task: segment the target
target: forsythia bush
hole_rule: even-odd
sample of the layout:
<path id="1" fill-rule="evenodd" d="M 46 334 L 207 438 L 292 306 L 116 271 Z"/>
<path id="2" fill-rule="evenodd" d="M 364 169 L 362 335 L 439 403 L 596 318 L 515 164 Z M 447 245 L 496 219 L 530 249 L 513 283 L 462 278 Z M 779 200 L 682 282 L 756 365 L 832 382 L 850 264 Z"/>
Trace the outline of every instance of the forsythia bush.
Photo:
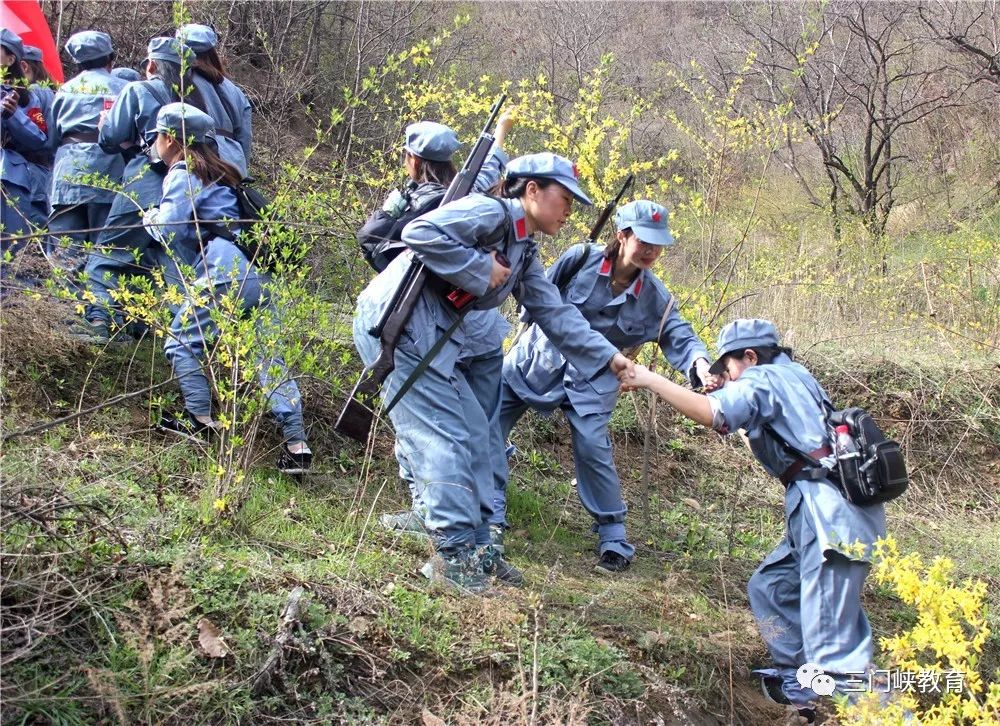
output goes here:
<path id="1" fill-rule="evenodd" d="M 871 693 L 852 705 L 845 702 L 838 703 L 838 717 L 845 726 L 879 724 L 987 725 L 1000 723 L 1000 682 L 987 683 L 979 671 L 979 658 L 990 632 L 986 618 L 986 584 L 978 580 L 967 580 L 957 585 L 953 579 L 954 564 L 949 558 L 937 557 L 927 566 L 918 553 L 901 555 L 894 539 L 890 537 L 875 544 L 873 577 L 876 583 L 890 587 L 903 603 L 915 608 L 917 617 L 915 626 L 901 634 L 881 639 L 885 669 L 914 677 L 896 679 L 912 683 L 919 682 L 919 677 L 933 676 L 935 682 L 945 683 L 949 675 L 961 674 L 961 688 L 940 688 L 931 693 L 919 693 L 909 689 L 886 694 Z"/>

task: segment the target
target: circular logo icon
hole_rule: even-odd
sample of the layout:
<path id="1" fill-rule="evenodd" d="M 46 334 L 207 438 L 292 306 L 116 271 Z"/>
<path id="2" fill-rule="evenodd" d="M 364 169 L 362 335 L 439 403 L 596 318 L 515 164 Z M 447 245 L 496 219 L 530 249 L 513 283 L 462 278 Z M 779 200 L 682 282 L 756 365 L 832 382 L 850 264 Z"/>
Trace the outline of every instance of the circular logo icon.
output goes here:
<path id="1" fill-rule="evenodd" d="M 812 681 L 815 677 L 825 672 L 817 665 L 812 663 L 806 663 L 799 667 L 796 673 L 797 681 L 802 688 L 811 688 Z"/>
<path id="2" fill-rule="evenodd" d="M 834 693 L 836 685 L 834 679 L 830 676 L 823 673 L 815 676 L 811 682 L 810 686 L 817 695 L 824 696 L 829 696 Z"/>

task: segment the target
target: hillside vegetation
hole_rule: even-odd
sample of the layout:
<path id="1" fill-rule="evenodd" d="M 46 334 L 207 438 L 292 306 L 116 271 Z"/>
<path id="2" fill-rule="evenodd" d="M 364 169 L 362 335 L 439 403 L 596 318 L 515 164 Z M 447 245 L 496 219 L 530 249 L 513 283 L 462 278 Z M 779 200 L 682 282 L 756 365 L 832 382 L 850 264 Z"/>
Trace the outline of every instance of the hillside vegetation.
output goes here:
<path id="1" fill-rule="evenodd" d="M 350 338 L 353 302 L 370 275 L 352 233 L 402 179 L 398 150 L 402 125 L 438 118 L 471 144 L 497 94 L 506 90 L 520 117 L 507 142 L 512 156 L 545 148 L 577 159 L 584 186 L 600 206 L 633 171 L 636 195 L 668 204 L 677 243 L 657 266 L 685 316 L 712 349 L 720 326 L 737 316 L 769 317 L 839 405 L 866 406 L 904 447 L 913 482 L 907 495 L 889 505 L 889 530 L 903 552 L 952 561 L 941 582 L 981 596 L 954 633 L 932 635 L 955 646 L 944 656 L 929 645 L 913 656 L 926 666 L 967 664 L 985 683 L 962 702 L 984 704 L 989 688 L 1000 689 L 1000 151 L 995 131 L 996 70 L 948 39 L 962 26 L 967 44 L 987 49 L 998 23 L 989 3 L 902 5 L 890 3 L 544 3 L 114 3 L 42 3 L 56 31 L 98 26 L 114 34 L 122 63 L 139 61 L 147 38 L 182 19 L 216 23 L 227 63 L 254 103 L 254 174 L 275 197 L 284 261 L 274 293 L 281 330 L 254 332 L 234 322 L 209 359 L 214 394 L 232 428 L 213 446 L 166 438 L 150 425 L 180 397 L 161 349 L 167 301 L 153 284 L 138 285 L 121 303 L 151 331 L 129 345 L 83 346 L 66 336 L 77 303 L 32 249 L 10 264 L 43 269 L 47 283 L 5 292 L 0 309 L 1 492 L 0 497 L 0 702 L 5 723 L 455 723 L 773 724 L 794 718 L 763 699 L 748 672 L 768 658 L 747 604 L 746 581 L 783 532 L 781 487 L 760 468 L 738 437 L 719 438 L 636 394 L 622 396 L 611 426 L 638 556 L 630 572 L 614 580 L 596 575 L 590 521 L 575 496 L 568 430 L 562 418 L 526 417 L 514 432 L 508 554 L 528 585 L 473 599 L 437 592 L 417 572 L 430 550 L 377 527 L 378 514 L 407 507 L 384 420 L 367 449 L 336 436 L 332 426 L 361 367 Z M 300 379 L 316 464 L 304 478 L 283 477 L 272 468 L 280 438 L 266 422 L 264 401 L 239 378 L 257 365 L 247 349 L 292 341 L 285 358 Z M 919 629 L 926 615 L 900 587 L 872 576 L 863 598 L 878 638 L 899 637 Z M 546 262 L 586 234 L 595 211 L 577 208 L 559 238 L 540 240 Z M 826 703 L 819 719 L 849 722 Z M 875 657 L 890 668 L 890 648 L 883 643 Z M 648 345 L 638 360 L 662 362 Z"/>

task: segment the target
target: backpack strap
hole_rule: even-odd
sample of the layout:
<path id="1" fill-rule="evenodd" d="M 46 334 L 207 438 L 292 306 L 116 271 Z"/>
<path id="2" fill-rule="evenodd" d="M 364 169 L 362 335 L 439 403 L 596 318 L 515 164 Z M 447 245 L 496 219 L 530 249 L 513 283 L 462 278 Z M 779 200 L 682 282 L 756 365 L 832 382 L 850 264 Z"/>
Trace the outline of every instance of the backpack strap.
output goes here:
<path id="1" fill-rule="evenodd" d="M 171 99 L 163 95 L 160 85 L 151 80 L 142 81 L 142 86 L 145 87 L 158 103 L 162 106 L 169 104 Z M 165 86 L 165 82 L 161 79 L 157 79 L 162 84 Z"/>
<path id="2" fill-rule="evenodd" d="M 779 476 L 780 481 L 786 488 L 795 480 L 801 478 L 815 479 L 824 477 L 830 474 L 831 470 L 822 464 L 819 459 L 830 455 L 834 452 L 829 445 L 825 445 L 808 453 L 806 453 L 794 446 L 783 437 L 770 424 L 766 424 L 761 428 L 780 444 L 785 452 L 796 460 Z M 806 474 L 805 478 L 800 475 L 804 470 Z"/>
<path id="3" fill-rule="evenodd" d="M 787 488 L 794 479 L 801 478 L 820 478 L 829 475 L 832 471 L 820 463 L 819 459 L 834 453 L 829 445 L 825 445 L 811 452 L 807 453 L 794 446 L 783 437 L 769 424 L 765 424 L 762 428 L 769 435 L 780 444 L 784 451 L 796 461 L 783 472 L 779 478 Z M 817 396 L 813 386 L 810 381 L 802 377 L 796 369 L 790 368 L 792 373 L 809 392 L 811 396 L 818 405 L 825 421 L 827 412 L 833 412 L 832 404 L 822 395 Z M 799 476 L 807 467 L 812 469 L 805 477 Z"/>
<path id="4" fill-rule="evenodd" d="M 227 94 L 222 91 L 221 88 L 223 84 L 221 83 L 215 86 L 216 93 L 229 118 L 234 134 L 238 127 L 236 111 L 227 98 Z"/>
<path id="5" fill-rule="evenodd" d="M 227 240 L 231 242 L 237 242 L 237 234 L 230 227 L 228 223 L 218 220 L 204 222 L 200 221 L 196 223 L 210 234 Z M 243 214 L 242 205 L 240 201 L 241 192 L 240 188 L 224 182 L 220 178 L 216 183 L 221 186 L 231 189 L 236 197 L 238 210 L 241 218 Z"/>
<path id="6" fill-rule="evenodd" d="M 401 237 L 402 228 L 409 222 L 425 213 L 437 208 L 444 196 L 446 190 L 442 188 L 440 193 L 429 195 L 420 206 L 414 209 L 412 214 L 403 213 L 396 221 L 385 235 L 385 241 L 391 244 L 394 242 L 402 242 Z"/>

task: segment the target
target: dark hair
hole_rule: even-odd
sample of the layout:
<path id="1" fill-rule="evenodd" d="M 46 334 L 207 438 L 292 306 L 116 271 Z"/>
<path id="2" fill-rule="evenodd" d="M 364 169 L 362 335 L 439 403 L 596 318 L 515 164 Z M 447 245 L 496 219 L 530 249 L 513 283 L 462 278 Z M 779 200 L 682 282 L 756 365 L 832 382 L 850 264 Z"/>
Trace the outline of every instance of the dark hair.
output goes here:
<path id="1" fill-rule="evenodd" d="M 52 84 L 53 80 L 47 69 L 42 61 L 26 60 L 23 62 L 27 63 L 32 70 L 32 82 L 36 84 Z"/>
<path id="2" fill-rule="evenodd" d="M 439 184 L 447 187 L 458 173 L 452 161 L 436 161 L 430 160 L 411 154 L 416 161 L 416 166 L 414 174 L 414 180 L 419 184 L 431 182 Z"/>
<path id="3" fill-rule="evenodd" d="M 193 83 L 190 68 L 186 68 L 182 77 L 180 64 L 168 60 L 154 59 L 157 71 L 154 77 L 159 78 L 166 85 L 172 101 L 182 101 L 193 105 L 203 111 L 206 110 L 204 101 L 200 93 Z M 183 99 L 179 93 L 182 87 L 184 92 Z"/>
<path id="4" fill-rule="evenodd" d="M 185 157 L 188 163 L 189 170 L 206 185 L 215 182 L 230 186 L 237 186 L 242 181 L 243 175 L 236 167 L 222 159 L 211 143 L 195 142 L 184 146 Z"/>
<path id="5" fill-rule="evenodd" d="M 526 192 L 527 184 L 533 180 L 539 188 L 544 189 L 553 184 L 559 184 L 555 180 L 545 177 L 522 176 L 514 178 L 506 177 L 502 178 L 491 187 L 488 193 L 494 196 L 511 199 L 523 196 Z"/>
<path id="6" fill-rule="evenodd" d="M 602 255 L 606 258 L 616 263 L 621 251 L 621 245 L 616 234 L 610 243 L 607 244 Z M 632 233 L 631 227 L 620 230 L 627 236 Z"/>
<path id="7" fill-rule="evenodd" d="M 28 92 L 29 80 L 25 77 L 19 61 L 12 64 L 5 67 L 6 73 L 3 80 L 5 84 L 13 88 L 18 91 L 18 106 L 22 107 L 26 107 L 30 101 L 30 96 Z"/>
<path id="8" fill-rule="evenodd" d="M 226 73 L 224 65 L 220 57 L 215 48 L 212 48 L 204 52 L 197 54 L 193 66 L 193 71 L 203 77 L 214 85 L 219 85 L 226 77 Z"/>
<path id="9" fill-rule="evenodd" d="M 113 64 L 116 57 L 116 53 L 111 53 L 111 54 L 90 60 L 77 63 L 77 67 L 78 71 L 94 70 L 97 69 L 105 68 Z"/>
<path id="10" fill-rule="evenodd" d="M 790 348 L 781 346 L 756 346 L 743 350 L 738 357 L 741 359 L 745 357 L 748 350 L 753 350 L 757 356 L 759 364 L 771 364 L 778 355 L 783 353 L 790 358 L 794 359 L 792 350 Z M 727 355 L 736 355 L 735 351 Z"/>

